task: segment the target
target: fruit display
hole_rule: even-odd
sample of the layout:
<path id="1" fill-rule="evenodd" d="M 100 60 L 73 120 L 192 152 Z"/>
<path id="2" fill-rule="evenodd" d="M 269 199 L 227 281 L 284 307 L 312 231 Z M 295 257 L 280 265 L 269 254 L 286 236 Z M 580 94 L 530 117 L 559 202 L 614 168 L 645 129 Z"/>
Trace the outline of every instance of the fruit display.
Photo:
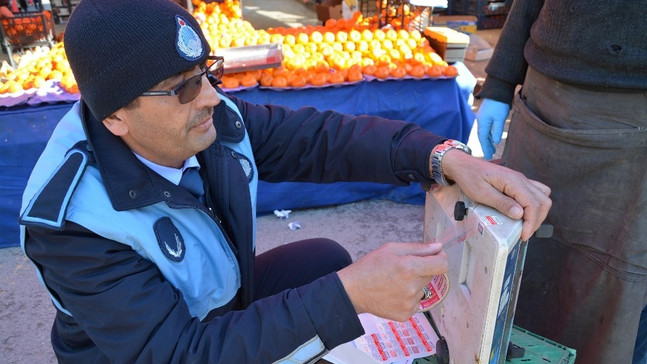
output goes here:
<path id="1" fill-rule="evenodd" d="M 206 3 L 199 0 L 193 0 L 193 14 L 198 21 L 214 53 L 224 48 L 276 43 L 282 44 L 283 62 L 280 67 L 235 73 L 225 73 L 221 87 L 231 90 L 253 87 L 286 88 L 323 87 L 375 80 L 454 77 L 458 74 L 455 67 L 447 64 L 433 49 L 425 37 L 417 30 L 408 31 L 390 24 L 381 28 L 377 27 L 377 16 L 365 17 L 357 11 L 351 19 L 329 19 L 323 25 L 285 28 L 255 29 L 250 23 L 242 18 L 242 10 L 239 0 Z M 49 49 L 45 48 L 21 59 L 18 66 L 14 69 L 5 64 L 0 69 L 0 95 L 18 93 L 54 82 L 66 92 L 73 94 L 79 92 L 66 58 L 62 42 Z"/>

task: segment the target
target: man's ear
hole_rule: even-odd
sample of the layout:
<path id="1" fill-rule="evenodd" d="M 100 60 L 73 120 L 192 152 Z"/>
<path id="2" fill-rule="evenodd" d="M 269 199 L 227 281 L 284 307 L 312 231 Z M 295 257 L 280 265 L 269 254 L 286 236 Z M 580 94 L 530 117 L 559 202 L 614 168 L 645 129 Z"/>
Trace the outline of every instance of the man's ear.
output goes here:
<path id="1" fill-rule="evenodd" d="M 116 136 L 123 136 L 128 133 L 127 114 L 123 108 L 118 110 L 114 113 L 102 121 L 105 127 L 112 133 Z"/>

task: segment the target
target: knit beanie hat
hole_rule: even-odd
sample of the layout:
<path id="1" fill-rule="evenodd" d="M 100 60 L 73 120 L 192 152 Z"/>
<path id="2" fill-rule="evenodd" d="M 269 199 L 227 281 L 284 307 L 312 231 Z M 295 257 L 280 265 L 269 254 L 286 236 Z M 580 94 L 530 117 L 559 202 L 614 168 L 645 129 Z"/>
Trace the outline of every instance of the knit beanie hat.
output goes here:
<path id="1" fill-rule="evenodd" d="M 205 62 L 210 52 L 210 47 L 198 23 L 187 10 L 170 0 L 81 0 L 69 18 L 64 35 L 64 43 L 66 54 L 83 99 L 98 120 L 103 120 L 138 97 L 143 93 L 162 81 Z"/>

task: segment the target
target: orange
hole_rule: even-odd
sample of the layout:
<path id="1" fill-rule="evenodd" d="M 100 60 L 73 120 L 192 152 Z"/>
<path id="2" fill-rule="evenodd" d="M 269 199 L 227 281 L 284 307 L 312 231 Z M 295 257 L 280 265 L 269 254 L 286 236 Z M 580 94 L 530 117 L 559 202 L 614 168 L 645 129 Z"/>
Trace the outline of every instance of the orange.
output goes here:
<path id="1" fill-rule="evenodd" d="M 425 71 L 423 66 L 421 65 L 416 65 L 411 67 L 411 71 L 408 73 L 412 76 L 420 78 L 425 76 Z"/>
<path id="2" fill-rule="evenodd" d="M 383 79 L 387 78 L 390 74 L 390 70 L 388 66 L 378 66 L 374 73 L 374 76 L 378 78 Z"/>
<path id="3" fill-rule="evenodd" d="M 305 87 L 307 83 L 305 77 L 299 75 L 295 75 L 295 76 L 290 83 L 290 86 L 293 87 Z"/>
<path id="4" fill-rule="evenodd" d="M 271 87 L 281 88 L 284 88 L 288 86 L 287 78 L 283 76 L 276 76 L 272 81 Z"/>
<path id="5" fill-rule="evenodd" d="M 275 78 L 281 76 L 285 78 L 289 74 L 288 70 L 287 70 L 281 66 L 276 68 L 275 68 L 272 73 L 272 74 Z"/>
<path id="6" fill-rule="evenodd" d="M 422 34 L 416 29 L 412 29 L 414 30 L 410 30 L 409 35 L 409 37 L 415 40 L 419 40 L 422 38 Z"/>
<path id="7" fill-rule="evenodd" d="M 445 76 L 452 77 L 458 76 L 458 70 L 455 66 L 451 65 L 450 65 L 446 67 L 443 73 Z"/>
<path id="8" fill-rule="evenodd" d="M 268 87 L 272 85 L 273 77 L 273 76 L 269 74 L 265 74 L 261 77 L 260 82 L 260 84 L 265 87 Z"/>
<path id="9" fill-rule="evenodd" d="M 327 62 L 323 61 L 322 62 L 318 62 L 316 66 L 314 71 L 317 73 L 321 73 L 328 72 L 330 68 L 330 67 Z"/>
<path id="10" fill-rule="evenodd" d="M 310 40 L 315 43 L 321 43 L 323 40 L 323 34 L 319 31 L 313 31 L 310 35 Z"/>
<path id="11" fill-rule="evenodd" d="M 362 35 L 358 30 L 354 29 L 352 29 L 348 34 L 349 41 L 350 40 L 354 42 L 358 42 L 362 40 Z"/>
<path id="12" fill-rule="evenodd" d="M 290 34 L 287 34 L 284 39 L 284 43 L 285 43 L 292 46 L 296 44 L 296 38 L 294 35 Z"/>
<path id="13" fill-rule="evenodd" d="M 360 41 L 356 43 L 357 47 L 356 48 L 359 52 L 365 53 L 369 51 L 369 45 L 367 41 L 363 40 Z"/>
<path id="14" fill-rule="evenodd" d="M 313 75 L 310 82 L 313 86 L 321 86 L 326 84 L 327 82 L 327 78 L 326 74 L 322 73 L 317 73 Z"/>
<path id="15" fill-rule="evenodd" d="M 332 43 L 336 41 L 336 34 L 329 31 L 328 31 L 323 34 L 324 40 L 327 43 Z"/>
<path id="16" fill-rule="evenodd" d="M 230 89 L 234 89 L 240 87 L 240 83 L 238 79 L 236 77 L 224 76 L 223 76 L 222 80 L 222 84 L 223 88 Z"/>
<path id="17" fill-rule="evenodd" d="M 368 42 L 372 40 L 373 40 L 373 33 L 368 29 L 363 29 L 361 35 L 362 33 L 362 39 Z"/>
<path id="18" fill-rule="evenodd" d="M 337 20 L 332 18 L 330 18 L 326 20 L 324 24 L 325 28 L 330 29 L 334 29 L 337 25 Z"/>
<path id="19" fill-rule="evenodd" d="M 362 68 L 362 73 L 367 75 L 371 75 L 372 76 L 376 72 L 377 68 L 375 65 L 371 64 L 367 65 Z"/>
<path id="20" fill-rule="evenodd" d="M 363 80 L 363 78 L 361 70 L 357 69 L 349 69 L 347 78 L 349 82 L 355 82 Z"/>
<path id="21" fill-rule="evenodd" d="M 395 78 L 402 78 L 406 76 L 406 70 L 402 67 L 400 67 L 398 66 L 390 72 L 390 76 L 394 77 Z"/>
<path id="22" fill-rule="evenodd" d="M 345 50 L 349 52 L 354 52 L 356 49 L 356 43 L 352 41 L 346 41 L 343 45 Z"/>
<path id="23" fill-rule="evenodd" d="M 443 66 L 435 65 L 431 67 L 430 67 L 427 72 L 427 75 L 431 77 L 441 77 L 443 74 Z"/>
<path id="24" fill-rule="evenodd" d="M 388 39 L 392 41 L 395 41 L 398 37 L 398 36 L 397 32 L 393 29 L 388 29 L 387 31 L 386 29 L 385 35 L 386 39 Z"/>
<path id="25" fill-rule="evenodd" d="M 63 77 L 63 73 L 60 71 L 56 69 L 52 71 L 51 71 L 46 79 L 58 80 L 60 81 Z"/>
<path id="26" fill-rule="evenodd" d="M 386 37 L 386 35 L 384 31 L 380 29 L 376 29 L 373 33 L 373 38 L 378 40 L 381 41 L 385 39 Z"/>
<path id="27" fill-rule="evenodd" d="M 345 80 L 344 75 L 340 72 L 335 72 L 330 75 L 329 82 L 335 84 L 343 83 Z"/>
<path id="28" fill-rule="evenodd" d="M 336 40 L 341 43 L 348 41 L 348 33 L 345 31 L 338 31 L 336 35 Z"/>
<path id="29" fill-rule="evenodd" d="M 240 79 L 240 85 L 244 87 L 250 87 L 255 86 L 258 82 L 255 76 L 251 74 L 247 74 Z"/>
<path id="30" fill-rule="evenodd" d="M 309 43 L 310 39 L 309 35 L 305 33 L 299 33 L 296 38 L 296 42 L 299 44 L 300 44 L 304 45 Z"/>

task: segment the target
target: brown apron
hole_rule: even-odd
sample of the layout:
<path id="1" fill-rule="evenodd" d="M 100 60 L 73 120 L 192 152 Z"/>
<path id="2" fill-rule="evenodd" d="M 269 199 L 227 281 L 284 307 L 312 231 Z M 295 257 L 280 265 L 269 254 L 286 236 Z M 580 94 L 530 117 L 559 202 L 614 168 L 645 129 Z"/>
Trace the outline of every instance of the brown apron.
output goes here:
<path id="1" fill-rule="evenodd" d="M 522 88 L 515 98 L 508 137 L 503 155 L 506 165 L 548 185 L 552 190 L 553 205 L 546 221 L 554 226 L 554 236 L 549 239 L 532 239 L 528 251 L 514 324 L 577 350 L 577 363 L 631 363 L 640 314 L 647 300 L 647 93 L 613 93 L 587 90 L 563 84 L 529 69 Z"/>

